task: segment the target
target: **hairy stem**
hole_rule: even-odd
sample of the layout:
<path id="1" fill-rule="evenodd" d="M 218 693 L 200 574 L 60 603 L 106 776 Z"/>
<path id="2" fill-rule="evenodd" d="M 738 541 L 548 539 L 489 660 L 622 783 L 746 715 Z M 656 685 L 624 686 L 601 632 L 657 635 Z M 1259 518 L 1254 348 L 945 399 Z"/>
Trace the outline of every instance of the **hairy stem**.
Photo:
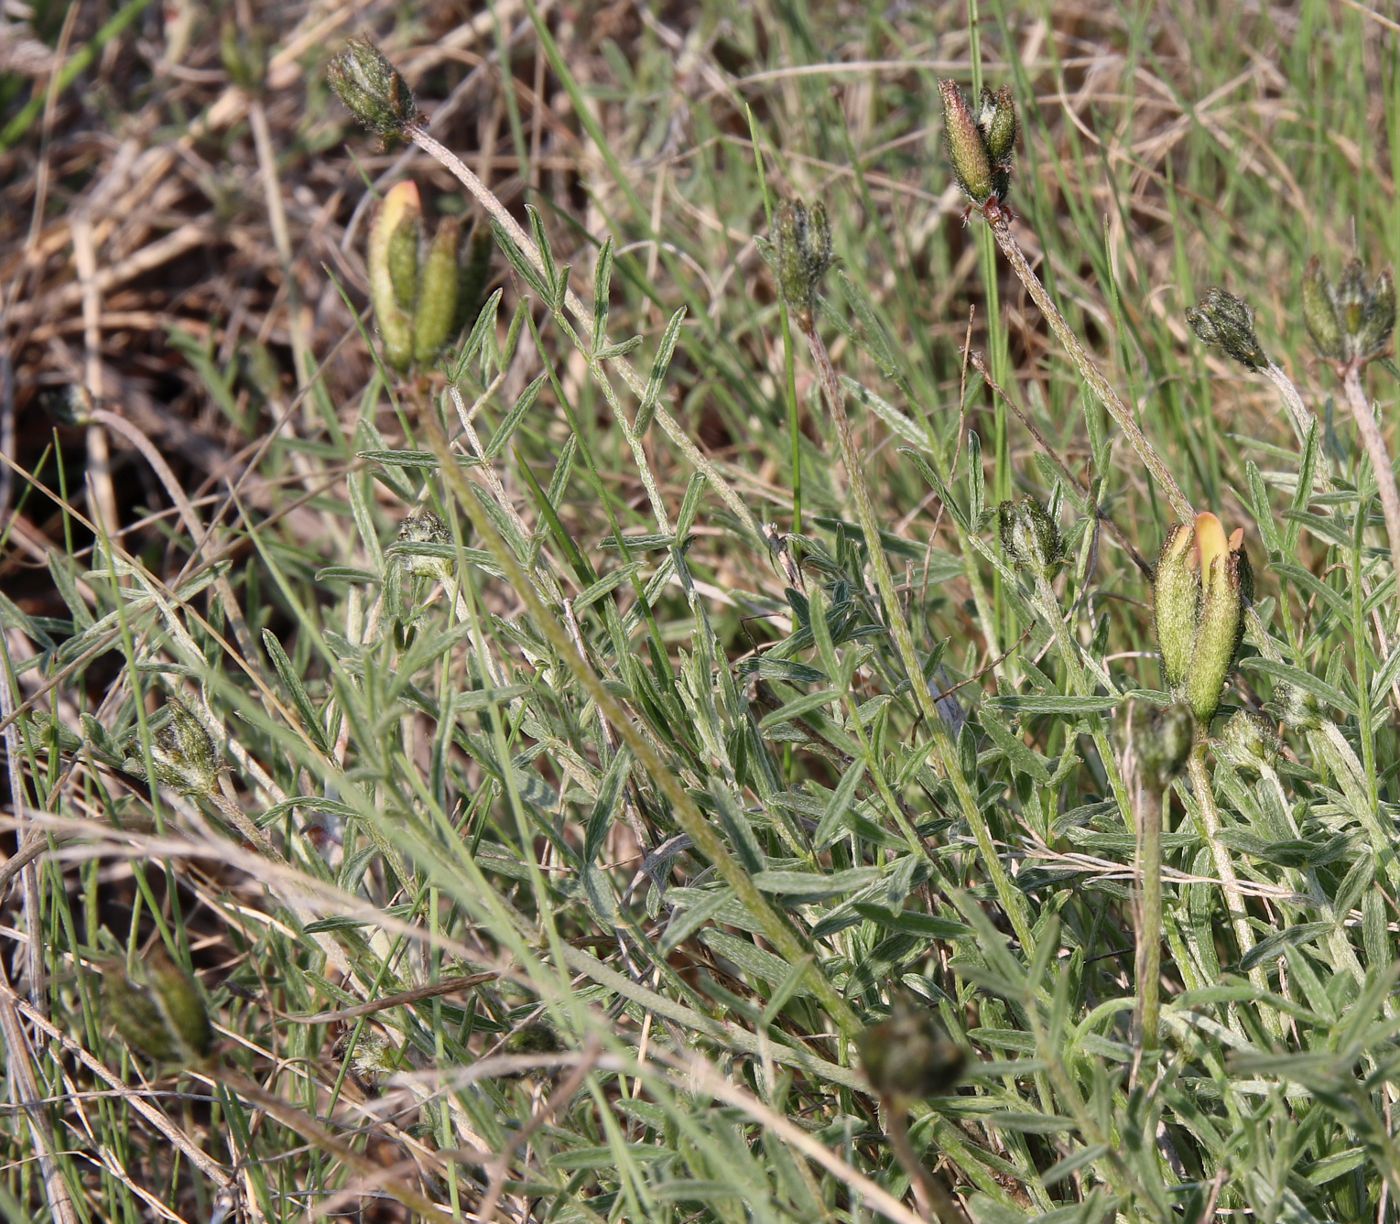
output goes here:
<path id="1" fill-rule="evenodd" d="M 1160 977 L 1162 928 L 1161 843 L 1163 812 L 1163 796 L 1159 789 L 1137 778 L 1134 787 L 1134 801 L 1137 839 L 1137 874 L 1140 881 L 1140 908 L 1135 951 L 1135 971 L 1138 999 L 1136 1020 L 1140 1050 L 1146 1055 L 1157 1048 L 1160 1019 Z"/>
<path id="2" fill-rule="evenodd" d="M 1240 958 L 1245 959 L 1255 946 L 1254 935 L 1247 916 L 1244 899 L 1236 872 L 1228 850 L 1220 840 L 1221 822 L 1213 791 L 1213 782 L 1207 762 L 1207 742 L 1202 736 L 1193 748 L 1188 759 L 1188 775 L 1196 800 L 1201 826 L 1216 867 Z M 1256 964 L 1247 971 L 1250 982 L 1261 992 L 1269 992 L 1268 977 L 1262 964 Z"/>
<path id="3" fill-rule="evenodd" d="M 1393 465 L 1377 419 L 1361 385 L 1359 368 L 1354 362 L 1343 371 L 1344 396 L 1366 449 L 1376 482 L 1384 518 L 1393 572 L 1400 582 L 1400 491 L 1397 487 Z"/>
<path id="4" fill-rule="evenodd" d="M 989 223 L 993 236 L 1012 269 L 1045 317 L 1086 383 L 1119 427 L 1149 472 L 1162 488 L 1173 510 L 1181 520 L 1188 521 L 1194 517 L 1194 509 L 1159 455 L 1137 425 L 1130 410 L 1076 336 L 1027 261 L 1006 219 L 1002 217 Z"/>
<path id="5" fill-rule="evenodd" d="M 911 1180 L 911 1185 L 921 1214 L 928 1220 L 936 1220 L 941 1224 L 971 1224 L 967 1216 L 934 1174 L 923 1165 L 913 1148 L 908 1135 L 903 1102 L 886 1097 L 883 1102 L 888 1122 L 887 1132 L 897 1158 Z"/>

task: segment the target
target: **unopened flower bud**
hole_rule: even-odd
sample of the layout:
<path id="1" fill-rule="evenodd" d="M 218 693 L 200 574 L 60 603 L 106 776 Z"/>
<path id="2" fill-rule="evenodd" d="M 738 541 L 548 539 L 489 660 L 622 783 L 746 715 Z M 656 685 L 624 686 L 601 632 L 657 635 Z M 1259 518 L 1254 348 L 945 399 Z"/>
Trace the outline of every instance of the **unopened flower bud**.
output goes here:
<path id="1" fill-rule="evenodd" d="M 1271 766 L 1279 751 L 1279 737 L 1274 725 L 1259 715 L 1245 710 L 1237 710 L 1226 721 L 1216 742 L 1216 750 L 1238 770 L 1257 773 Z"/>
<path id="2" fill-rule="evenodd" d="M 1304 275 L 1302 291 L 1302 307 L 1306 328 L 1319 355 L 1329 360 L 1338 362 L 1345 360 L 1345 350 L 1342 332 L 1327 282 L 1323 274 L 1320 259 L 1314 255 L 1309 261 Z"/>
<path id="3" fill-rule="evenodd" d="M 1202 727 L 1207 726 L 1218 707 L 1222 689 L 1235 660 L 1242 637 L 1244 608 L 1252 596 L 1252 578 L 1239 529 L 1228 540 L 1217 516 L 1203 512 L 1190 527 L 1182 523 L 1173 528 L 1164 546 L 1154 581 L 1155 620 L 1165 679 L 1170 690 L 1188 703 Z"/>
<path id="4" fill-rule="evenodd" d="M 1166 686 L 1174 692 L 1185 678 L 1189 666 L 1199 600 L 1199 577 L 1192 564 L 1195 542 L 1194 532 L 1189 524 L 1177 523 L 1169 530 L 1156 567 L 1154 582 L 1154 615 Z"/>
<path id="5" fill-rule="evenodd" d="M 1143 784 L 1160 793 L 1168 788 L 1184 766 L 1193 744 L 1195 720 L 1191 711 L 1185 704 L 1177 702 L 1165 707 L 1155 706 L 1139 700 L 1129 700 L 1122 709 L 1119 734 L 1124 744 L 1125 773 L 1134 772 Z"/>
<path id="6" fill-rule="evenodd" d="M 430 511 L 422 510 L 410 515 L 403 520 L 398 531 L 398 547 L 395 553 L 406 572 L 412 575 L 430 577 L 446 583 L 454 572 L 451 560 L 439 554 L 442 549 L 452 547 L 452 536 L 447 526 L 440 517 Z M 431 548 L 414 547 L 425 545 Z"/>
<path id="7" fill-rule="evenodd" d="M 1013 96 L 1009 86 L 1003 86 L 994 94 L 983 88 L 983 109 L 979 124 L 984 136 L 986 150 L 993 163 L 1006 161 L 1013 152 L 1018 126 Z"/>
<path id="8" fill-rule="evenodd" d="M 1303 285 L 1303 314 L 1311 339 L 1320 356 L 1337 364 L 1363 365 L 1381 354 L 1389 341 L 1396 322 L 1396 295 L 1393 277 L 1389 270 L 1383 271 L 1371 287 L 1366 286 L 1364 267 L 1358 259 L 1351 260 L 1336 283 L 1328 284 L 1315 256 L 1306 268 Z"/>
<path id="9" fill-rule="evenodd" d="M 1269 713 L 1287 728 L 1296 731 L 1310 731 L 1318 728 L 1322 722 L 1322 707 L 1315 695 L 1303 688 L 1289 684 L 1278 684 L 1266 707 Z"/>
<path id="10" fill-rule="evenodd" d="M 1186 685 L 1187 699 L 1202 726 L 1207 726 L 1218 707 L 1222 691 L 1236 657 L 1243 633 L 1243 614 L 1247 595 L 1248 563 L 1242 548 L 1242 531 L 1237 530 L 1233 539 L 1228 540 L 1217 517 L 1211 513 L 1197 516 L 1196 532 L 1202 591 L 1198 623 Z"/>
<path id="11" fill-rule="evenodd" d="M 203 1060 L 213 1047 L 214 1035 L 203 994 L 193 976 L 171 960 L 161 947 L 145 958 L 135 979 L 121 963 L 106 965 L 100 981 L 104 1007 L 120 1035 L 135 1051 L 158 1063 Z"/>
<path id="12" fill-rule="evenodd" d="M 405 1067 L 405 1059 L 397 1044 L 384 1034 L 375 1030 L 366 1028 L 359 1033 L 350 1052 L 350 1073 L 365 1086 L 376 1088 Z M 343 1057 L 349 1042 L 343 1039 L 335 1044 L 334 1052 Z"/>
<path id="13" fill-rule="evenodd" d="M 1254 330 L 1253 313 L 1244 301 L 1218 288 L 1210 288 L 1196 307 L 1187 310 L 1186 317 L 1199 339 L 1205 344 L 1220 348 L 1229 356 L 1252 370 L 1267 368 L 1270 362 L 1260 346 Z"/>
<path id="14" fill-rule="evenodd" d="M 418 295 L 419 273 L 419 246 L 421 234 L 421 204 L 418 189 L 412 181 L 403 181 L 391 188 L 379 209 L 369 233 L 367 264 L 371 302 L 388 363 L 400 372 L 407 368 L 413 355 L 413 314 Z"/>
<path id="15" fill-rule="evenodd" d="M 973 202 L 980 207 L 995 193 L 992 161 L 988 151 L 983 132 L 956 82 L 946 79 L 939 82 L 945 121 L 945 147 L 958 184 Z"/>
<path id="16" fill-rule="evenodd" d="M 176 699 L 167 704 L 168 721 L 154 733 L 151 743 L 151 759 L 155 781 L 187 796 L 209 796 L 218 789 L 219 765 L 215 745 L 200 720 L 184 703 Z M 123 761 L 123 768 L 135 776 L 149 777 L 142 759 L 133 755 Z"/>
<path id="17" fill-rule="evenodd" d="M 931 1010 L 923 1002 L 901 999 L 896 1001 L 891 1018 L 867 1028 L 854 1040 L 868 1080 L 875 1091 L 885 1097 L 902 1098 L 920 1098 L 947 1093 L 962 1077 L 967 1057 L 965 1049 L 949 1039 L 934 1019 Z"/>
<path id="18" fill-rule="evenodd" d="M 1038 577 L 1049 578 L 1064 560 L 1064 543 L 1057 526 L 1038 500 L 1027 496 L 1015 502 L 1001 502 L 997 511 L 1000 538 L 1004 549 L 1015 565 Z"/>
<path id="19" fill-rule="evenodd" d="M 823 205 L 817 202 L 810 210 L 802 201 L 784 201 L 778 208 L 772 237 L 780 289 L 785 300 L 803 330 L 810 330 L 822 281 L 834 262 L 829 224 Z"/>
<path id="20" fill-rule="evenodd" d="M 349 41 L 343 51 L 332 59 L 326 68 L 328 82 L 344 104 L 359 121 L 371 130 L 385 137 L 401 135 L 405 127 L 417 118 L 412 94 L 404 78 L 375 45 L 367 40 L 356 38 Z"/>
<path id="21" fill-rule="evenodd" d="M 452 334 L 457 317 L 458 297 L 461 286 L 461 271 L 459 263 L 460 226 L 455 220 L 449 218 L 439 224 L 422 271 L 414 320 L 413 352 L 415 360 L 425 365 L 433 360 Z"/>

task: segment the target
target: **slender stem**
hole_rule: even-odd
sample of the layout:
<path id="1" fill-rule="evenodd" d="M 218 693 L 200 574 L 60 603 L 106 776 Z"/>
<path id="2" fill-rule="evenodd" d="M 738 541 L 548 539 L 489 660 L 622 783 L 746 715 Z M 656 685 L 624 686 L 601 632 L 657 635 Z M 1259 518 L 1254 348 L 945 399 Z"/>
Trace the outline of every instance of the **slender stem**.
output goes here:
<path id="1" fill-rule="evenodd" d="M 815 322 L 799 320 L 816 367 L 823 394 L 834 421 L 848 480 L 878 589 L 894 641 L 909 680 L 914 699 L 933 736 L 933 751 L 953 788 L 963 817 L 971 830 L 998 897 L 1023 948 L 1029 956 L 1035 946 L 1023 896 L 1014 887 L 996 851 L 985 817 L 962 771 L 957 751 L 927 683 L 908 625 L 903 614 L 879 530 L 866 478 L 862 456 L 858 453 L 840 382 Z"/>
<path id="2" fill-rule="evenodd" d="M 1077 643 L 1073 640 L 1070 629 L 1049 579 L 1042 574 L 1035 577 L 1035 594 L 1040 613 L 1049 623 L 1072 688 L 1079 696 L 1092 696 L 1092 686 L 1087 679 Z M 1102 715 L 1090 714 L 1087 719 L 1091 737 L 1102 762 L 1105 774 L 1126 827 L 1133 828 L 1133 806 L 1108 738 Z"/>
<path id="3" fill-rule="evenodd" d="M 1300 445 L 1305 443 L 1316 419 L 1304 403 L 1296 386 L 1289 377 L 1276 363 L 1271 361 L 1259 371 L 1274 385 L 1284 403 Z M 1325 472 L 1326 464 L 1324 460 L 1316 466 L 1320 481 L 1325 489 L 1328 483 Z"/>
<path id="4" fill-rule="evenodd" d="M 1162 488 L 1175 513 L 1183 522 L 1194 518 L 1194 509 L 1159 455 L 1135 422 L 1131 412 L 1071 329 L 1036 274 L 1030 267 L 1006 219 L 1002 217 L 990 224 L 993 236 L 1012 269 L 1045 317 L 1086 383 L 1115 421 L 1149 472 Z"/>
<path id="5" fill-rule="evenodd" d="M 919 1210 L 926 1220 L 937 1220 L 941 1224 L 971 1224 L 967 1216 L 934 1174 L 923 1165 L 915 1152 L 909 1139 L 903 1102 L 887 1097 L 882 1100 L 887 1119 L 887 1133 L 899 1162 L 909 1176 Z"/>
<path id="6" fill-rule="evenodd" d="M 1126 551 L 1134 564 L 1145 577 L 1151 578 L 1153 570 L 1124 532 L 1107 512 L 1097 505 L 1087 481 L 1082 481 L 1073 474 L 1062 457 L 1054 448 L 1034 420 L 993 378 L 981 353 L 973 353 L 970 360 L 972 364 L 982 375 L 990 390 L 1007 405 L 1058 469 L 1068 484 L 1079 490 L 1089 504 L 1094 516 Z"/>
<path id="7" fill-rule="evenodd" d="M 1207 743 L 1203 736 L 1193 748 L 1188 759 L 1188 775 L 1196 800 L 1201 826 L 1215 863 L 1240 958 L 1245 959 L 1255 946 L 1254 934 L 1249 922 L 1237 874 L 1227 849 L 1220 840 L 1221 822 L 1214 795 L 1212 778 L 1207 763 Z M 1268 977 L 1262 964 L 1255 964 L 1248 972 L 1250 982 L 1261 992 L 1269 992 Z"/>
<path id="8" fill-rule="evenodd" d="M 1140 912 L 1136 935 L 1135 964 L 1138 1004 L 1136 1017 L 1140 1050 L 1146 1055 L 1157 1048 L 1160 1019 L 1160 975 L 1162 928 L 1161 843 L 1163 812 L 1162 792 L 1154 785 L 1147 785 L 1141 777 L 1135 779 L 1134 795 L 1137 841 L 1137 874 L 1140 881 Z"/>
<path id="9" fill-rule="evenodd" d="M 1386 528 L 1393 572 L 1400 583 L 1400 491 L 1397 487 L 1393 465 L 1376 417 L 1361 385 L 1359 367 L 1353 362 L 1343 372 L 1344 395 L 1368 455 L 1376 482 Z M 1400 588 L 1396 597 L 1400 600 Z"/>

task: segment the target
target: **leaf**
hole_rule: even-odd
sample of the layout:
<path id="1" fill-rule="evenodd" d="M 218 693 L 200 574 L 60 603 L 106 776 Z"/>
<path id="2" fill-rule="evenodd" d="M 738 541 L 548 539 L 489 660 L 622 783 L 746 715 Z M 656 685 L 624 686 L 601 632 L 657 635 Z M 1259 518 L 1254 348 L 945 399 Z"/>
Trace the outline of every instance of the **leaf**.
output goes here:
<path id="1" fill-rule="evenodd" d="M 658 401 L 663 383 L 672 360 L 682 324 L 686 315 L 686 310 L 683 306 L 673 314 L 660 341 L 647 386 L 633 424 L 633 430 L 639 436 L 645 433 L 649 426 Z"/>
<path id="2" fill-rule="evenodd" d="M 855 794 L 866 773 L 866 763 L 858 758 L 847 769 L 829 800 L 813 835 L 813 847 L 819 853 L 825 851 L 838 837 L 844 828 L 846 819 L 851 810 Z"/>

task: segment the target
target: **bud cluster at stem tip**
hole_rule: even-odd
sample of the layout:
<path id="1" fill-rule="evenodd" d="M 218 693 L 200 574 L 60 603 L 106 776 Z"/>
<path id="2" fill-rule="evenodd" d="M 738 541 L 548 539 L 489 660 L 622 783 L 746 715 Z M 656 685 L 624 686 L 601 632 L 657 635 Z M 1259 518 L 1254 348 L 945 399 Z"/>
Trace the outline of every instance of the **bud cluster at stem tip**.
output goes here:
<path id="1" fill-rule="evenodd" d="M 1201 729 L 1206 728 L 1218 707 L 1225 683 L 1236 658 L 1243 633 L 1244 611 L 1252 596 L 1252 577 L 1239 528 L 1228 539 L 1217 516 L 1203 512 L 1191 524 L 1179 523 L 1171 529 L 1163 546 L 1154 581 L 1155 622 L 1166 684 L 1176 698 L 1189 705 Z"/>
<path id="2" fill-rule="evenodd" d="M 809 209 L 801 200 L 785 201 L 779 206 L 774 221 L 772 240 L 780 290 L 802 331 L 811 330 L 822 281 L 834 262 L 830 229 L 825 209 L 819 201 Z"/>
<path id="3" fill-rule="evenodd" d="M 1057 525 L 1039 501 L 1030 496 L 1014 502 L 1001 502 L 997 509 L 999 533 L 1003 548 L 1016 567 L 1027 571 L 1037 578 L 1050 578 L 1065 559 L 1065 547 Z"/>
<path id="4" fill-rule="evenodd" d="M 213 1047 L 214 1033 L 203 994 L 193 975 L 170 959 L 161 947 L 155 949 L 139 964 L 134 977 L 120 963 L 106 966 L 100 980 L 105 1012 L 128 1045 L 157 1064 L 175 1061 L 196 1062 L 206 1057 Z"/>
<path id="5" fill-rule="evenodd" d="M 916 999 L 901 997 L 896 999 L 890 1018 L 867 1028 L 856 1037 L 856 1046 L 867 1077 L 875 1091 L 888 1098 L 922 1098 L 947 1093 L 963 1075 L 967 1056 L 964 1048 L 949 1039 L 937 1023 L 929 1006 Z"/>
<path id="6" fill-rule="evenodd" d="M 207 730 L 193 711 L 180 700 L 174 698 L 166 707 L 167 720 L 151 737 L 151 753 L 154 781 L 170 787 L 182 795 L 194 797 L 213 795 L 218 789 L 220 766 L 215 745 Z M 123 761 L 123 767 L 137 776 L 147 776 L 142 759 L 134 755 Z"/>
<path id="7" fill-rule="evenodd" d="M 1315 255 L 1308 264 L 1303 281 L 1302 304 L 1305 324 L 1319 355 L 1339 366 L 1361 366 L 1382 353 L 1394 329 L 1397 310 L 1395 285 L 1390 270 L 1383 271 L 1370 288 L 1366 285 L 1364 268 L 1359 260 L 1351 259 L 1339 280 L 1329 283 L 1324 276 L 1319 259 Z"/>
<path id="8" fill-rule="evenodd" d="M 350 112 L 366 127 L 384 137 L 400 136 L 417 117 L 412 93 L 402 75 L 372 42 L 361 38 L 352 38 L 339 55 L 332 58 L 326 69 L 328 83 Z"/>
<path id="9" fill-rule="evenodd" d="M 1143 783 L 1159 793 L 1166 790 L 1184 766 L 1194 741 L 1195 719 L 1190 709 L 1179 701 L 1164 707 L 1154 706 L 1138 699 L 1129 699 L 1120 710 L 1119 734 L 1125 749 L 1125 773 L 1132 771 Z"/>
<path id="10" fill-rule="evenodd" d="M 1220 348 L 1233 359 L 1252 371 L 1267 368 L 1270 363 L 1255 334 L 1253 312 L 1244 301 L 1218 288 L 1210 288 L 1196 306 L 1186 311 L 1186 318 L 1199 339 L 1209 346 Z"/>
<path id="11" fill-rule="evenodd" d="M 994 93 L 984 87 L 979 108 L 975 114 L 956 82 L 946 79 L 939 82 L 945 122 L 945 148 L 959 186 L 978 209 L 986 210 L 991 201 L 1004 202 L 1009 192 L 1011 162 L 1018 126 L 1014 102 L 1010 89 L 1004 86 Z"/>
<path id="12" fill-rule="evenodd" d="M 389 366 L 403 373 L 413 361 L 426 366 L 461 327 L 476 303 L 487 274 L 480 242 L 473 241 L 471 258 L 464 267 L 460 255 L 460 224 L 450 217 L 440 222 L 431 241 L 423 251 L 422 207 L 416 184 L 406 180 L 390 188 L 369 230 L 367 258 L 371 302 Z"/>

